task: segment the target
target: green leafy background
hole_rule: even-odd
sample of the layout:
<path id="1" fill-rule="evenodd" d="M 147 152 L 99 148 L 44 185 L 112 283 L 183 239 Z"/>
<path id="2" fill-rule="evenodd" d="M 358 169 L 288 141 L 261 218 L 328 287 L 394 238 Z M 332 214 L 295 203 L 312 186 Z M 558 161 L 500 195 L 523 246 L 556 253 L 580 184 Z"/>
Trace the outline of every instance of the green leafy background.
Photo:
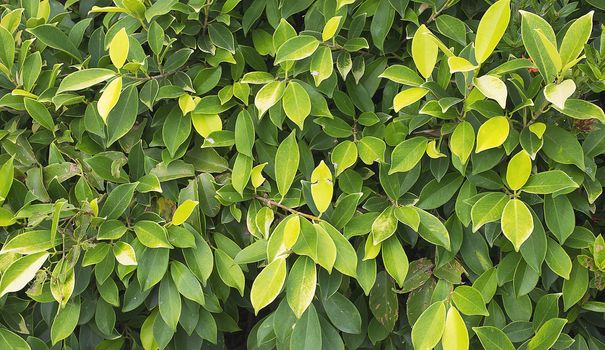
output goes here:
<path id="1" fill-rule="evenodd" d="M 605 349 L 605 242 L 602 235 L 605 137 L 603 102 L 605 87 L 605 3 L 600 0 L 409 1 L 401 0 L 11 0 L 0 3 L 0 344 L 2 349 L 336 349 Z"/>

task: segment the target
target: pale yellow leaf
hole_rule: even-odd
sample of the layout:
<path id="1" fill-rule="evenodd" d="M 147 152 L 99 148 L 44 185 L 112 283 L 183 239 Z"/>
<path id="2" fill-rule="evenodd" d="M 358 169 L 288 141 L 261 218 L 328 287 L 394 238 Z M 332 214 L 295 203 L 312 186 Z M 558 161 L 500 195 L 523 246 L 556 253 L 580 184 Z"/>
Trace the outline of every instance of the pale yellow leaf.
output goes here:
<path id="1" fill-rule="evenodd" d="M 98 112 L 101 117 L 105 123 L 110 112 L 114 108 L 117 103 L 119 99 L 122 87 L 122 78 L 118 77 L 110 82 L 106 87 L 99 99 L 97 105 Z"/>

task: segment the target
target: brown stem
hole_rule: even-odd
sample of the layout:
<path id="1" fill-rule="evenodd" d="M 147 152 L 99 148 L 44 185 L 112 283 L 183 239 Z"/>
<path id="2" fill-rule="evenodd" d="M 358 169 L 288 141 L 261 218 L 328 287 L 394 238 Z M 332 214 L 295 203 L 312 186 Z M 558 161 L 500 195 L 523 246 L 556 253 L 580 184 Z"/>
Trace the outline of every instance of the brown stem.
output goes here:
<path id="1" fill-rule="evenodd" d="M 313 221 L 322 221 L 322 219 L 316 216 L 298 211 L 282 204 L 265 197 L 256 195 L 256 199 L 257 199 L 264 203 L 266 206 L 270 207 L 274 206 L 282 209 L 291 213 L 299 215 L 304 217 Z"/>

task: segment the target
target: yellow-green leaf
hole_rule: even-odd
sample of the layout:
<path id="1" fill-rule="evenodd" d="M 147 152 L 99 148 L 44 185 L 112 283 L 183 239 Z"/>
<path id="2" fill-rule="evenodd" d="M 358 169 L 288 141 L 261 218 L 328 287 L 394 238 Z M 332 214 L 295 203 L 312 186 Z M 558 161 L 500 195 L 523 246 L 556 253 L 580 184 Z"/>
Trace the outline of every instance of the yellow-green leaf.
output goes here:
<path id="1" fill-rule="evenodd" d="M 414 35 L 412 42 L 412 57 L 417 69 L 422 76 L 426 79 L 430 77 L 437 61 L 438 51 L 438 47 L 434 40 L 432 40 L 430 36 L 431 32 L 423 23 L 418 29 Z"/>
<path id="2" fill-rule="evenodd" d="M 311 113 L 311 101 L 309 95 L 302 85 L 294 81 L 290 81 L 287 86 L 284 92 L 282 102 L 284 111 L 287 117 L 291 120 L 302 130 L 306 117 Z"/>
<path id="3" fill-rule="evenodd" d="M 191 118 L 195 129 L 199 134 L 205 138 L 209 136 L 213 132 L 222 130 L 222 120 L 218 114 L 208 114 L 192 113 Z"/>
<path id="4" fill-rule="evenodd" d="M 475 55 L 476 61 L 480 64 L 484 62 L 491 54 L 501 39 L 505 32 L 509 23 L 511 14 L 510 7 L 510 0 L 499 0 L 490 6 L 481 19 L 477 31 L 475 43 Z"/>
<path id="5" fill-rule="evenodd" d="M 469 338 L 467 329 L 464 321 L 457 309 L 453 306 L 450 306 L 446 316 L 444 332 L 442 338 L 442 344 L 443 350 L 465 350 L 469 349 Z"/>
<path id="6" fill-rule="evenodd" d="M 485 97 L 495 100 L 504 110 L 506 106 L 507 92 L 507 88 L 504 82 L 498 78 L 494 76 L 489 75 L 485 75 L 478 78 L 475 78 L 473 82 L 474 85 Z"/>
<path id="7" fill-rule="evenodd" d="M 268 163 L 266 161 L 265 163 L 259 164 L 252 168 L 251 173 L 251 182 L 254 188 L 257 188 L 262 185 L 262 184 L 265 180 L 265 178 L 262 174 L 262 171 L 264 168 Z"/>
<path id="8" fill-rule="evenodd" d="M 541 122 L 536 122 L 538 123 L 531 124 L 528 129 L 540 139 L 542 139 L 543 136 L 545 131 L 546 131 L 546 124 Z"/>
<path id="9" fill-rule="evenodd" d="M 279 102 L 282 97 L 284 93 L 285 87 L 285 81 L 274 81 L 267 84 L 260 89 L 257 94 L 255 98 L 255 105 L 259 112 L 259 118 L 262 117 L 265 112 L 274 105 Z"/>
<path id="10" fill-rule="evenodd" d="M 334 64 L 333 63 L 332 52 L 330 48 L 326 46 L 322 46 L 314 53 L 310 65 L 310 72 L 313 77 L 316 86 L 320 86 L 321 82 L 327 79 L 332 75 L 333 69 Z"/>
<path id="11" fill-rule="evenodd" d="M 178 102 L 180 108 L 184 116 L 185 115 L 194 110 L 196 106 L 196 99 L 190 95 L 188 94 L 184 94 L 179 97 Z M 199 96 L 197 99 L 198 99 L 199 102 Z"/>
<path id="12" fill-rule="evenodd" d="M 20 258 L 16 260 L 4 271 L 0 280 L 0 297 L 1 297 L 8 293 L 20 291 L 22 289 L 33 279 L 38 271 L 42 266 L 49 256 L 49 254 L 45 252 L 34 253 Z"/>
<path id="13" fill-rule="evenodd" d="M 333 184 L 332 173 L 323 160 L 322 160 L 312 173 L 311 178 L 311 192 L 314 203 L 318 211 L 321 213 L 325 212 L 331 203 L 333 192 Z"/>
<path id="14" fill-rule="evenodd" d="M 198 201 L 194 201 L 189 199 L 187 199 L 177 208 L 173 216 L 172 223 L 174 225 L 179 225 L 185 222 L 189 217 L 192 213 L 195 208 L 198 204 Z"/>
<path id="15" fill-rule="evenodd" d="M 429 157 L 435 159 L 447 156 L 438 150 L 436 140 L 430 140 L 432 141 L 428 142 L 426 152 Z"/>
<path id="16" fill-rule="evenodd" d="M 530 156 L 528 152 L 524 150 L 522 150 L 511 158 L 507 167 L 506 180 L 509 186 L 509 188 L 515 191 L 523 187 L 527 181 L 531 173 L 532 164 Z"/>
<path id="17" fill-rule="evenodd" d="M 400 92 L 394 97 L 393 102 L 393 107 L 396 113 L 403 108 L 412 104 L 416 102 L 426 95 L 430 91 L 424 88 L 418 87 L 413 87 L 408 89 L 407 89 Z"/>
<path id="18" fill-rule="evenodd" d="M 334 167 L 335 172 L 335 176 L 339 176 L 342 172 L 356 163 L 358 156 L 358 152 L 357 147 L 353 141 L 345 140 L 333 148 L 331 155 L 331 161 Z"/>
<path id="19" fill-rule="evenodd" d="M 533 218 L 530 211 L 524 202 L 518 199 L 511 199 L 506 205 L 502 213 L 501 224 L 501 229 L 504 234 L 513 244 L 515 251 L 519 251 L 522 244 L 528 239 L 532 232 L 534 227 Z"/>
<path id="20" fill-rule="evenodd" d="M 99 99 L 97 105 L 98 112 L 104 122 L 106 123 L 109 112 L 114 108 L 117 103 L 119 99 L 122 87 L 122 77 L 118 77 L 110 82 L 106 87 Z"/>
<path id="21" fill-rule="evenodd" d="M 284 258 L 280 258 L 275 260 L 265 267 L 258 275 L 254 281 L 251 288 L 250 297 L 252 305 L 256 315 L 258 311 L 272 302 L 277 296 L 281 290 L 285 281 L 286 275 L 286 262 Z"/>
<path id="22" fill-rule="evenodd" d="M 118 69 L 122 68 L 127 58 L 129 50 L 129 40 L 128 35 L 125 28 L 122 28 L 112 39 L 109 46 L 109 53 L 111 61 L 114 65 Z"/>
<path id="23" fill-rule="evenodd" d="M 557 72 L 561 71 L 562 66 L 562 62 L 555 43 L 550 40 L 540 29 L 536 29 L 537 34 L 539 38 L 542 43 L 544 49 L 549 57 L 551 62 L 554 66 Z"/>
<path id="24" fill-rule="evenodd" d="M 497 147 L 504 143 L 508 136 L 510 126 L 507 118 L 503 116 L 498 116 L 496 117 L 492 117 L 482 124 L 478 131 L 477 138 L 477 145 L 474 153 L 479 153 L 485 150 Z"/>
<path id="25" fill-rule="evenodd" d="M 450 139 L 450 149 L 453 154 L 458 157 L 463 165 L 467 162 L 473 149 L 475 142 L 475 132 L 473 126 L 469 122 L 465 121 L 458 124 L 452 135 Z"/>
<path id="26" fill-rule="evenodd" d="M 416 350 L 431 350 L 437 345 L 443 334 L 445 326 L 446 312 L 444 303 L 441 301 L 437 301 L 424 310 L 413 325 L 411 335 L 413 347 Z"/>
<path id="27" fill-rule="evenodd" d="M 291 249 L 294 245 L 298 239 L 300 232 L 300 217 L 297 215 L 293 215 L 288 218 L 284 228 L 283 241 L 284 247 L 287 249 Z"/>
<path id="28" fill-rule="evenodd" d="M 467 60 L 461 57 L 452 56 L 448 58 L 448 65 L 450 69 L 450 73 L 463 72 L 473 71 L 473 70 L 477 68 L 477 67 Z"/>
<path id="29" fill-rule="evenodd" d="M 340 24 L 340 23 L 342 16 L 334 16 L 327 21 L 322 32 L 322 41 L 326 41 L 332 38 L 336 33 Z"/>

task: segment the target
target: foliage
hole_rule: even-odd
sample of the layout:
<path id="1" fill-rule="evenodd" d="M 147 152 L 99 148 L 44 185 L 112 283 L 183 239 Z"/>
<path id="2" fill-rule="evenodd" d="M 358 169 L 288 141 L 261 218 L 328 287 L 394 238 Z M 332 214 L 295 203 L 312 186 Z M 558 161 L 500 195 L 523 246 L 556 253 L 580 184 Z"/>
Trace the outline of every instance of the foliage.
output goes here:
<path id="1" fill-rule="evenodd" d="M 384 348 L 389 349 L 605 349 L 605 242 L 602 234 L 605 132 L 602 104 L 605 87 L 605 7 L 602 1 L 499 0 L 490 4 L 479 1 L 337 0 L 66 0 L 13 0 L 0 6 L 0 228 L 0 349 L 197 349 L 201 348 L 300 349 Z"/>

